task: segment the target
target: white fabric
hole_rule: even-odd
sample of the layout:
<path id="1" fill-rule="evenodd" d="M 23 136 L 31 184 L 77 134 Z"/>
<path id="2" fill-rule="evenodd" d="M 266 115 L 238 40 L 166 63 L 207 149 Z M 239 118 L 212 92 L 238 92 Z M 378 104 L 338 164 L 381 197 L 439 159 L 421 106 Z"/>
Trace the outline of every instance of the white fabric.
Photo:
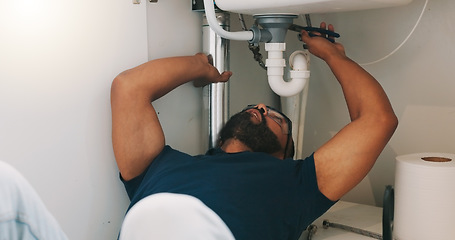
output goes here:
<path id="1" fill-rule="evenodd" d="M 134 205 L 129 211 L 124 220 L 120 236 L 120 240 L 142 240 L 146 239 L 173 240 L 177 239 L 182 240 L 233 240 L 234 238 L 230 230 L 218 215 L 196 198 L 188 195 L 168 193 L 160 193 L 149 196 L 143 199 Z"/>
<path id="2" fill-rule="evenodd" d="M 68 239 L 54 218 L 47 209 L 36 192 L 23 176 L 15 169 L 6 163 L 0 161 L 0 240 L 31 240 L 40 239 L 59 240 Z"/>

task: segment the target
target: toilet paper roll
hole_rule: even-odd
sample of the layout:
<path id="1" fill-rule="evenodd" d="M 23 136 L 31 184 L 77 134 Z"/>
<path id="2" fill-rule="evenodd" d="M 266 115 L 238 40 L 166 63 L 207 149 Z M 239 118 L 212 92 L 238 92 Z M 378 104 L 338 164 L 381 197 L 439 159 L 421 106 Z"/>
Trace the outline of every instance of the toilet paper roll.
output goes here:
<path id="1" fill-rule="evenodd" d="M 397 240 L 451 240 L 455 239 L 455 154 L 439 153 L 418 153 L 408 155 L 398 156 L 396 160 L 395 187 L 395 200 L 393 237 Z"/>

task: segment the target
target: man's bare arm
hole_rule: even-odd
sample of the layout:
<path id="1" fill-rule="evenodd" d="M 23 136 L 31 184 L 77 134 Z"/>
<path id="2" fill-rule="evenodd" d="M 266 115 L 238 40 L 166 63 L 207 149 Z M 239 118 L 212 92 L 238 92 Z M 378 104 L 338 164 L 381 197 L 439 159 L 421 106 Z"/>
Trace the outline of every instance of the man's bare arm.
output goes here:
<path id="1" fill-rule="evenodd" d="M 382 87 L 373 77 L 357 64 L 345 55 L 343 46 L 338 43 L 334 44 L 322 38 L 316 37 L 309 37 L 307 33 L 303 31 L 302 38 L 308 45 L 310 52 L 324 60 L 329 66 L 342 87 L 351 118 L 351 122 L 342 129 L 330 140 L 316 151 L 314 155 L 318 185 L 321 192 L 331 200 L 337 200 L 354 187 L 364 178 L 373 166 L 376 160 L 391 137 L 397 126 L 398 122 L 390 103 Z M 321 23 L 321 27 L 326 28 L 325 23 Z M 333 26 L 329 24 L 329 30 L 333 30 Z"/>
<path id="2" fill-rule="evenodd" d="M 219 73 L 208 61 L 207 56 L 203 54 L 196 54 L 195 56 L 175 57 L 154 60 L 119 74 L 114 80 L 111 87 L 112 131 L 112 138 L 115 157 L 121 174 L 125 180 L 129 180 L 141 174 L 161 151 L 165 144 L 164 134 L 155 110 L 151 103 L 182 84 L 193 81 L 196 86 L 200 86 L 214 82 L 226 82 L 232 76 L 230 72 Z"/>

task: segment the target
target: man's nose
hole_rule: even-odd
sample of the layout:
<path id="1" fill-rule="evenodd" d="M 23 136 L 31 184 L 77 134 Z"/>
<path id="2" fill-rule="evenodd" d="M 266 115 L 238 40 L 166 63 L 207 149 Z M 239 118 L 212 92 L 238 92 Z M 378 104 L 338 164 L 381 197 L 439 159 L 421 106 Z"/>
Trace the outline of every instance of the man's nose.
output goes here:
<path id="1" fill-rule="evenodd" d="M 264 115 L 267 115 L 267 111 L 268 113 L 266 105 L 261 103 L 261 104 L 256 105 L 256 108 L 261 111 Z"/>

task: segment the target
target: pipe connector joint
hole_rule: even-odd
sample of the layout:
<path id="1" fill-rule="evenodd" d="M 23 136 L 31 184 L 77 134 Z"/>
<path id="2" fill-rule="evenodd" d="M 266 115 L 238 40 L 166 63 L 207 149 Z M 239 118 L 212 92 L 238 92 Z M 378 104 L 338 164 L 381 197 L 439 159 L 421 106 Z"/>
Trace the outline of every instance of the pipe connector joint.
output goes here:
<path id="1" fill-rule="evenodd" d="M 267 30 L 263 29 L 259 29 L 259 27 L 258 26 L 254 26 L 249 29 L 249 30 L 253 32 L 253 38 L 247 42 L 251 43 L 249 44 L 253 44 L 257 45 L 260 42 L 269 42 L 272 38 L 272 34 Z"/>

